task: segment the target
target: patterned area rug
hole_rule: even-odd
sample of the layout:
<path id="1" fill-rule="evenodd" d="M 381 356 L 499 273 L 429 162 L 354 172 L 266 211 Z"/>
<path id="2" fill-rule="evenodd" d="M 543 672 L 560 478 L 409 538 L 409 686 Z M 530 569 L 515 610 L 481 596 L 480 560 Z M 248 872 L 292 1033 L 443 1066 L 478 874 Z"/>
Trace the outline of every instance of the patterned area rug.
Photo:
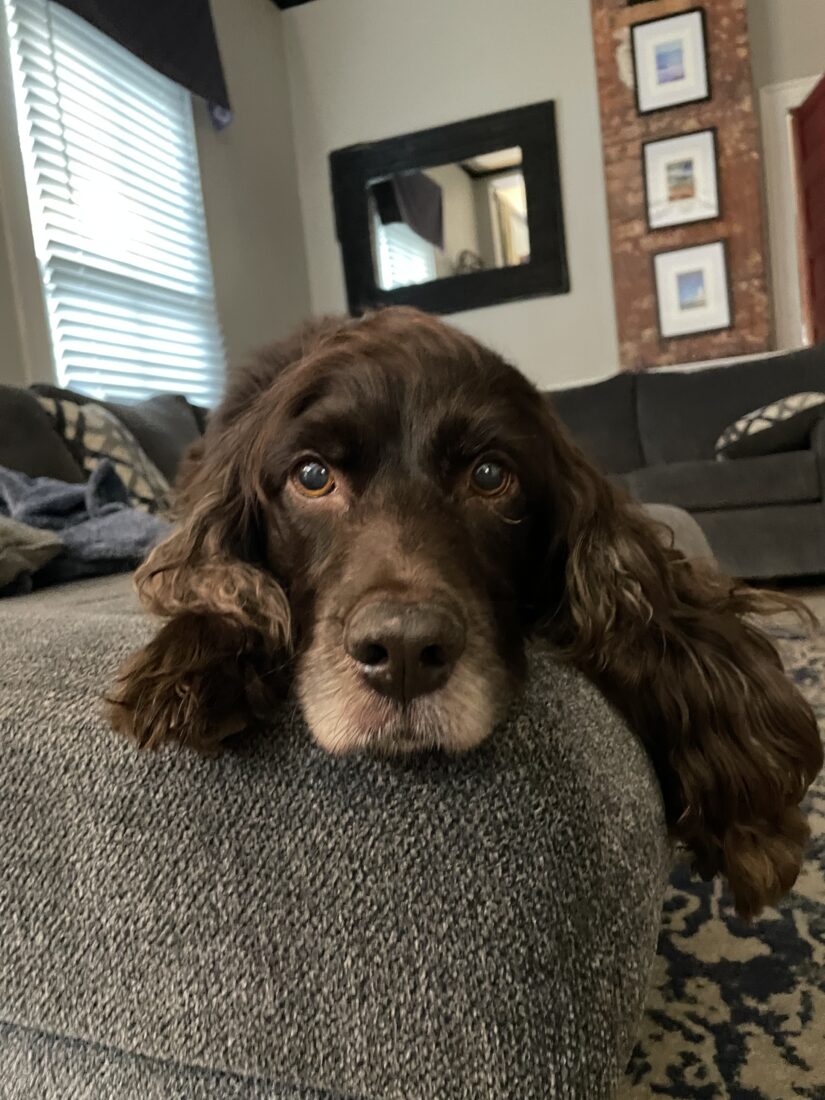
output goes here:
<path id="1" fill-rule="evenodd" d="M 692 879 L 686 866 L 675 869 L 664 908 L 658 953 L 641 1034 L 620 1093 L 620 1100 L 645 1100 L 662 1097 L 691 1100 L 825 1100 L 825 772 L 808 796 L 813 836 L 808 859 L 793 894 L 778 909 L 766 912 L 752 927 L 739 920 L 719 883 L 706 884 Z M 807 639 L 789 630 L 775 630 L 786 668 L 814 706 L 825 733 L 825 632 Z"/>

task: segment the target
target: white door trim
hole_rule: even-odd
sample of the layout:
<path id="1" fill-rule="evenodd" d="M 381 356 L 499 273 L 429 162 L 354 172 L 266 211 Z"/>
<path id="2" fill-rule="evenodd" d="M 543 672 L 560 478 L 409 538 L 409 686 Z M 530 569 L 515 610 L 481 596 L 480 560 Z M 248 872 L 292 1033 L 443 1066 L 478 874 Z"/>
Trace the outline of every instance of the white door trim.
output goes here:
<path id="1" fill-rule="evenodd" d="M 764 159 L 771 275 L 777 347 L 783 349 L 801 347 L 805 341 L 800 291 L 796 224 L 797 204 L 790 112 L 804 101 L 822 77 L 815 76 L 771 85 L 760 90 L 760 103 Z"/>

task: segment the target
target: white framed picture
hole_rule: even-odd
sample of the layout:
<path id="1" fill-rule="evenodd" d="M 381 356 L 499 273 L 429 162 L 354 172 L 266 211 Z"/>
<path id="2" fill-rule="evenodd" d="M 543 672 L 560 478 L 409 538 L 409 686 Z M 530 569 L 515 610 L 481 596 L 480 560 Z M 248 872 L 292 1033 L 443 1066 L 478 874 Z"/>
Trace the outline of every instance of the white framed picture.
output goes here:
<path id="1" fill-rule="evenodd" d="M 673 137 L 646 142 L 643 146 L 644 176 L 648 226 L 651 230 L 718 218 L 720 213 L 717 166 L 716 132 L 713 128 Z"/>
<path id="2" fill-rule="evenodd" d="M 638 23 L 631 27 L 637 106 L 640 115 L 710 98 L 710 84 L 705 34 L 705 18 L 703 9 L 693 9 L 684 13 Z"/>
<path id="3" fill-rule="evenodd" d="M 662 252 L 654 255 L 654 264 L 660 333 L 663 338 L 680 337 L 729 328 L 731 324 L 731 309 L 724 242 L 718 241 L 708 244 Z"/>

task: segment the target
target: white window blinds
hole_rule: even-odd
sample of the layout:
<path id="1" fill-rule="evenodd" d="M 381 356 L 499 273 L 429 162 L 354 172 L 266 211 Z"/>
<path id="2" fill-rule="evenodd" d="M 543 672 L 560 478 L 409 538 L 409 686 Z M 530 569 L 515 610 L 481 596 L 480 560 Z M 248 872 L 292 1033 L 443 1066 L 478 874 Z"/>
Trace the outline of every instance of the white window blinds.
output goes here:
<path id="1" fill-rule="evenodd" d="M 376 215 L 375 221 L 379 280 L 379 285 L 384 289 L 390 289 L 428 282 L 437 277 L 435 248 L 403 222 L 384 225 Z"/>
<path id="2" fill-rule="evenodd" d="M 225 364 L 223 344 L 216 309 L 189 94 L 52 0 L 0 0 L 5 10 L 12 59 L 18 124 L 25 167 L 34 240 L 41 273 L 59 384 L 93 395 L 129 401 L 163 392 L 182 393 L 198 404 L 213 404 L 221 392 Z"/>

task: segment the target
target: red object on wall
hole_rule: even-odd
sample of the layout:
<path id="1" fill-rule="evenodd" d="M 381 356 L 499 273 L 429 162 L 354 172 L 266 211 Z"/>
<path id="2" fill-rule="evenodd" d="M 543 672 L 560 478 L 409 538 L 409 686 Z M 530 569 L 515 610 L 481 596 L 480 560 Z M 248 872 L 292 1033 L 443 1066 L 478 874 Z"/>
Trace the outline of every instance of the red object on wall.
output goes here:
<path id="1" fill-rule="evenodd" d="M 825 78 L 823 78 L 802 105 L 793 112 L 793 126 L 795 138 L 798 195 L 798 234 L 802 299 L 806 331 L 809 343 L 825 342 Z"/>

